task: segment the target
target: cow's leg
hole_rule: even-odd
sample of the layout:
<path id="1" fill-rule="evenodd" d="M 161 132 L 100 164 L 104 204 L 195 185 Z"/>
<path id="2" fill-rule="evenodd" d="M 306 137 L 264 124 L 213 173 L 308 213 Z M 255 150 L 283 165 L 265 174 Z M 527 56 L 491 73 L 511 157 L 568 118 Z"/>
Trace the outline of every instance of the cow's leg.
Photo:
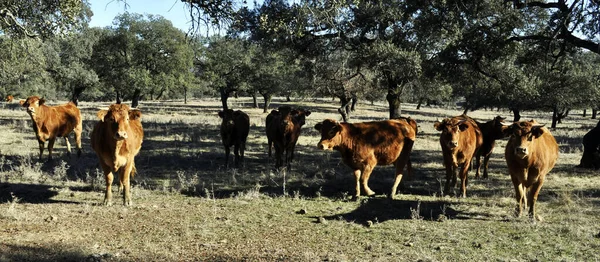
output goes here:
<path id="1" fill-rule="evenodd" d="M 78 157 L 81 157 L 82 151 L 81 137 L 82 131 L 82 121 L 80 121 L 76 127 L 74 129 L 76 146 L 78 151 L 77 154 Z"/>
<path id="2" fill-rule="evenodd" d="M 234 154 L 235 158 L 234 161 L 235 167 L 239 167 L 240 157 L 240 144 L 238 143 L 237 142 L 234 146 Z"/>
<path id="3" fill-rule="evenodd" d="M 412 168 L 411 164 L 410 155 L 414 141 L 405 138 L 405 142 L 403 148 L 398 159 L 397 159 L 395 163 L 396 171 L 395 176 L 395 180 L 390 193 L 389 198 L 393 199 L 397 191 L 398 185 L 402 182 L 403 172 L 404 166 L 407 165 L 407 173 L 412 176 Z"/>
<path id="4" fill-rule="evenodd" d="M 518 203 L 515 211 L 515 215 L 516 217 L 520 217 L 522 213 L 523 205 L 526 204 L 524 188 L 519 180 L 516 176 L 516 175 L 511 174 L 511 178 L 513 185 L 515 189 L 516 199 L 517 203 Z"/>
<path id="5" fill-rule="evenodd" d="M 540 217 L 536 215 L 535 208 L 538 196 L 543 184 L 545 180 L 545 176 L 539 176 L 539 179 L 531 185 L 529 192 L 527 202 L 528 200 L 529 208 L 529 217 L 536 220 L 541 221 Z"/>
<path id="6" fill-rule="evenodd" d="M 475 178 L 480 178 L 481 161 L 481 154 L 477 153 L 476 155 L 475 168 L 476 169 Z"/>
<path id="7" fill-rule="evenodd" d="M 130 189 L 130 179 L 131 173 L 134 167 L 133 158 L 128 160 L 126 165 L 120 169 L 120 182 L 123 188 L 123 204 L 126 206 L 130 206 L 132 205 Z"/>
<path id="8" fill-rule="evenodd" d="M 275 149 L 276 159 L 276 168 L 278 168 L 282 166 L 283 162 L 282 158 L 284 153 L 283 150 L 282 146 L 275 143 L 274 145 Z"/>
<path id="9" fill-rule="evenodd" d="M 229 164 L 228 163 L 230 154 L 230 150 L 229 146 L 226 145 L 224 146 L 225 150 L 225 164 L 226 168 L 229 168 Z"/>
<path id="10" fill-rule="evenodd" d="M 71 154 L 71 147 L 70 143 L 68 139 L 68 136 L 65 136 L 64 138 L 67 149 L 67 156 L 69 156 L 70 158 Z"/>
<path id="11" fill-rule="evenodd" d="M 373 164 L 366 164 L 362 171 L 361 178 L 361 183 L 366 195 L 369 196 L 375 195 L 375 192 L 370 189 L 368 185 L 368 181 L 375 165 Z"/>
<path id="12" fill-rule="evenodd" d="M 444 165 L 446 172 L 446 181 L 443 194 L 445 195 L 449 195 L 452 177 L 454 175 L 454 171 L 453 164 L 448 155 L 451 153 L 443 151 L 442 153 L 443 155 Z"/>
<path id="13" fill-rule="evenodd" d="M 51 160 L 52 158 L 52 153 L 55 141 L 56 138 L 51 138 L 50 140 L 49 138 L 48 145 L 48 152 L 49 156 L 48 159 Z"/>
<path id="14" fill-rule="evenodd" d="M 465 161 L 460 171 L 461 187 L 461 191 L 463 199 L 464 198 L 466 197 L 466 188 L 468 184 L 468 172 L 471 161 L 471 159 L 468 160 L 470 161 Z"/>
<path id="15" fill-rule="evenodd" d="M 489 162 L 491 155 L 491 153 L 484 157 L 483 163 L 484 167 L 483 174 L 483 178 L 486 179 L 488 178 L 488 170 Z"/>
<path id="16" fill-rule="evenodd" d="M 113 174 L 108 166 L 101 162 L 101 164 L 104 174 L 105 178 L 106 186 L 105 196 L 103 204 L 107 206 L 111 206 L 112 204 L 112 185 L 114 177 Z"/>
<path id="17" fill-rule="evenodd" d="M 273 143 L 271 139 L 268 139 L 268 157 L 270 158 L 272 155 L 272 145 Z"/>
<path id="18" fill-rule="evenodd" d="M 354 199 L 358 199 L 358 196 L 359 198 L 361 192 L 360 181 L 362 171 L 359 169 L 355 169 L 353 173 L 354 173 L 356 183 L 355 184 L 355 194 L 353 198 Z"/>
<path id="19" fill-rule="evenodd" d="M 240 147 L 240 160 L 243 168 L 245 165 L 244 156 L 245 152 L 245 148 L 246 142 L 244 141 L 245 142 L 241 142 Z"/>
<path id="20" fill-rule="evenodd" d="M 42 160 L 42 157 L 44 149 L 44 141 L 38 140 L 39 150 L 39 160 Z"/>

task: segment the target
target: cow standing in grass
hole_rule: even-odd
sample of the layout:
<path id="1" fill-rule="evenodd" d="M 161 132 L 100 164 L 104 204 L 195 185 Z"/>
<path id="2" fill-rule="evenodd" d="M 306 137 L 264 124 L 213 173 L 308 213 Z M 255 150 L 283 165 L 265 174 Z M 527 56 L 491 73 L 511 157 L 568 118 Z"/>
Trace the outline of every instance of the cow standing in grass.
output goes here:
<path id="1" fill-rule="evenodd" d="M 433 124 L 436 130 L 441 131 L 440 140 L 446 174 L 446 181 L 444 193 L 448 194 L 451 188 L 455 188 L 458 176 L 461 180 L 461 193 L 462 197 L 466 197 L 466 189 L 468 182 L 468 172 L 472 159 L 476 152 L 483 142 L 482 133 L 474 120 L 465 115 L 461 115 L 450 118 L 447 118 L 442 121 L 437 121 Z"/>
<path id="2" fill-rule="evenodd" d="M 230 147 L 234 146 L 235 161 L 234 162 L 236 167 L 239 167 L 240 162 L 244 162 L 244 155 L 246 142 L 249 132 L 249 116 L 245 113 L 239 110 L 235 111 L 229 109 L 224 111 L 220 111 L 218 114 L 222 119 L 220 130 L 220 133 L 225 150 L 225 164 L 228 169 L 229 165 Z"/>
<path id="3" fill-rule="evenodd" d="M 132 204 L 130 192 L 130 177 L 134 175 L 136 171 L 134 160 L 135 156 L 140 152 L 144 134 L 141 122 L 141 111 L 137 109 L 130 109 L 126 104 L 113 104 L 106 110 L 101 110 L 96 113 L 100 121 L 95 126 L 91 134 L 91 145 L 98 156 L 100 164 L 103 170 L 106 181 L 106 191 L 104 200 L 104 204 L 109 206 L 112 205 L 112 192 L 113 172 L 119 172 L 120 185 L 123 189 L 123 201 L 124 205 L 129 206 Z"/>
<path id="4" fill-rule="evenodd" d="M 7 95 L 5 98 L 5 102 L 10 103 L 12 103 L 14 99 L 15 98 L 11 95 Z"/>
<path id="5" fill-rule="evenodd" d="M 71 154 L 71 147 L 67 136 L 73 131 L 75 134 L 76 145 L 78 150 L 77 156 L 81 156 L 81 144 L 82 122 L 81 114 L 74 101 L 71 101 L 66 104 L 57 106 L 49 106 L 45 105 L 45 99 L 35 96 L 31 96 L 24 100 L 20 100 L 20 105 L 26 109 L 32 120 L 33 127 L 39 146 L 39 158 L 41 161 L 45 143 L 48 140 L 48 159 L 52 160 L 52 153 L 56 137 L 64 137 L 67 148 L 67 154 Z"/>
<path id="6" fill-rule="evenodd" d="M 476 157 L 476 171 L 475 178 L 479 178 L 482 164 L 481 158 L 483 155 L 483 178 L 486 179 L 488 178 L 488 170 L 489 160 L 495 146 L 495 140 L 507 137 L 503 131 L 503 124 L 505 119 L 500 116 L 496 116 L 494 119 L 484 123 L 476 122 L 481 131 L 483 137 L 483 141 L 481 147 L 477 150 Z"/>
<path id="7" fill-rule="evenodd" d="M 379 164 L 384 165 L 394 164 L 395 168 L 395 180 L 388 197 L 393 198 L 402 179 L 404 167 L 408 161 L 416 137 L 415 130 L 406 120 L 394 120 L 378 121 L 350 124 L 352 123 L 339 123 L 331 119 L 327 119 L 315 125 L 315 129 L 320 132 L 321 138 L 317 145 L 318 148 L 325 150 L 336 150 L 340 152 L 344 163 L 352 169 L 356 180 L 355 195 L 355 199 L 361 195 L 361 186 L 366 195 L 370 196 L 376 194 L 368 187 L 368 181 L 374 167 Z"/>
<path id="8" fill-rule="evenodd" d="M 269 153 L 269 157 L 271 154 L 271 144 L 273 144 L 275 148 L 276 160 L 276 167 L 279 168 L 285 164 L 289 170 L 294 157 L 295 146 L 301 133 L 301 129 L 305 122 L 306 117 L 312 113 L 308 110 L 298 109 L 294 109 L 287 107 L 280 107 L 277 111 L 273 110 L 267 117 L 266 122 L 266 132 L 268 141 Z"/>
<path id="9" fill-rule="evenodd" d="M 535 206 L 539 193 L 547 175 L 553 168 L 558 158 L 558 146 L 556 141 L 548 129 L 534 120 L 517 122 L 509 125 L 505 128 L 506 134 L 511 136 L 505 149 L 505 156 L 510 176 L 516 192 L 516 199 L 518 203 L 516 210 L 516 216 L 521 216 L 523 207 L 525 209 L 529 203 L 529 216 L 537 220 L 542 220 L 535 214 Z"/>

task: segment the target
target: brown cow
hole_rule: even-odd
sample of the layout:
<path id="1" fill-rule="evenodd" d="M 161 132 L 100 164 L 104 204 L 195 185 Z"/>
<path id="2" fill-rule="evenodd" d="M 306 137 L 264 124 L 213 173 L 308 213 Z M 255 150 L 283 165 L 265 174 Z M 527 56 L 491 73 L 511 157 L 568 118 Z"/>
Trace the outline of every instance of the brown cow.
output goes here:
<path id="1" fill-rule="evenodd" d="M 453 189 L 456 186 L 457 176 L 460 176 L 461 182 L 461 189 L 462 197 L 466 197 L 466 188 L 468 181 L 468 171 L 473 157 L 476 151 L 481 145 L 483 141 L 481 132 L 475 121 L 466 115 L 461 115 L 450 118 L 447 118 L 442 121 L 435 122 L 434 126 L 436 130 L 441 131 L 440 142 L 442 149 L 444 164 L 446 171 L 446 182 L 444 192 L 448 195 L 451 185 Z M 463 165 L 459 172 L 459 165 Z"/>
<path id="2" fill-rule="evenodd" d="M 11 95 L 7 95 L 5 98 L 5 102 L 10 103 L 12 103 L 14 99 L 15 98 Z"/>
<path id="3" fill-rule="evenodd" d="M 339 123 L 331 119 L 327 119 L 315 125 L 315 129 L 321 132 L 321 139 L 317 145 L 320 149 L 327 150 L 335 150 L 339 151 L 345 164 L 354 170 L 354 174 L 356 181 L 355 194 L 354 198 L 359 198 L 361 190 L 361 185 L 366 195 L 370 196 L 376 194 L 368 187 L 368 181 L 373 169 L 377 164 L 386 165 L 394 164 L 396 168 L 395 175 L 395 180 L 388 197 L 391 198 L 396 194 L 397 188 L 402 179 L 402 173 L 404 167 L 408 161 L 416 136 L 415 131 L 407 121 L 403 120 L 394 120 L 378 121 L 359 123 L 354 124 L 348 123 Z"/>
<path id="4" fill-rule="evenodd" d="M 75 133 L 76 144 L 78 151 L 77 155 L 81 157 L 81 144 L 82 122 L 81 114 L 75 103 L 71 101 L 64 105 L 54 106 L 47 106 L 44 99 L 37 96 L 31 96 L 24 100 L 20 100 L 20 105 L 25 107 L 33 122 L 33 127 L 39 146 L 39 158 L 41 161 L 44 148 L 45 141 L 48 141 L 48 158 L 52 160 L 52 153 L 56 137 L 63 137 L 66 143 L 68 156 L 71 152 L 71 147 L 67 137 L 71 132 Z"/>
<path id="5" fill-rule="evenodd" d="M 289 171 L 294 157 L 294 152 L 297 141 L 301 133 L 301 128 L 305 123 L 305 118 L 311 114 L 310 110 L 294 109 L 286 106 L 278 108 L 278 111 L 273 110 L 267 117 L 266 122 L 266 128 L 269 150 L 269 157 L 271 153 L 271 144 L 273 144 L 275 148 L 276 160 L 276 167 L 279 168 L 285 163 Z"/>
<path id="6" fill-rule="evenodd" d="M 100 120 L 95 126 L 91 134 L 91 145 L 98 157 L 103 170 L 106 181 L 106 190 L 104 204 L 109 206 L 112 205 L 112 192 L 111 188 L 113 180 L 113 172 L 119 171 L 120 187 L 123 187 L 123 197 L 124 205 L 132 205 L 130 193 L 130 178 L 135 172 L 135 167 L 134 158 L 140 151 L 143 139 L 143 131 L 141 121 L 141 112 L 137 109 L 130 109 L 126 104 L 113 104 L 106 110 L 101 110 L 97 112 L 97 116 Z"/>
<path id="7" fill-rule="evenodd" d="M 538 220 L 542 220 L 535 213 L 535 205 L 541 188 L 547 174 L 554 166 L 558 157 L 558 146 L 555 139 L 547 128 L 533 120 L 527 121 L 516 122 L 505 128 L 505 132 L 510 136 L 508 143 L 505 150 L 505 156 L 510 176 L 516 192 L 516 199 L 518 203 L 516 210 L 516 216 L 520 216 L 523 208 L 530 204 L 529 211 L 529 216 Z M 527 191 L 530 192 L 526 197 Z"/>
<path id="8" fill-rule="evenodd" d="M 476 154 L 476 171 L 475 178 L 479 178 L 480 174 L 481 164 L 482 166 L 481 158 L 483 155 L 483 178 L 486 179 L 488 178 L 488 170 L 489 160 L 495 146 L 495 141 L 502 138 L 507 137 L 503 131 L 504 128 L 503 125 L 505 118 L 497 115 L 494 119 L 484 123 L 477 122 L 477 124 L 480 129 L 483 136 L 483 142 Z"/>
<path id="9" fill-rule="evenodd" d="M 249 131 L 249 116 L 245 113 L 239 110 L 235 111 L 229 109 L 224 111 L 220 111 L 218 114 L 222 119 L 220 130 L 220 134 L 222 139 L 222 142 L 225 148 L 226 158 L 225 162 L 227 169 L 229 166 L 228 162 L 230 154 L 230 147 L 234 145 L 235 162 L 235 166 L 238 167 L 241 161 L 243 164 L 245 147 Z"/>

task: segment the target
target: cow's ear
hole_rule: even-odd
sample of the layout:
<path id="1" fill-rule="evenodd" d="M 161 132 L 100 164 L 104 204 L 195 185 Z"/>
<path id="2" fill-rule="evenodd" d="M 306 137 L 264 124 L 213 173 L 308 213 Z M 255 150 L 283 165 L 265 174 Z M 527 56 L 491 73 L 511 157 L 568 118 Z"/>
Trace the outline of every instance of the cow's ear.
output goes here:
<path id="1" fill-rule="evenodd" d="M 467 124 L 463 123 L 464 124 L 460 124 L 459 127 L 460 131 L 462 132 L 468 129 L 469 126 Z"/>
<path id="2" fill-rule="evenodd" d="M 46 101 L 44 98 L 41 98 L 39 101 L 39 105 L 43 105 Z"/>
<path id="3" fill-rule="evenodd" d="M 306 116 L 310 116 L 311 112 L 309 110 L 305 110 L 307 111 L 304 111 Z"/>
<path id="4" fill-rule="evenodd" d="M 99 110 L 97 113 L 97 117 L 102 121 L 104 121 L 104 119 L 108 112 L 108 110 Z"/>
<path id="5" fill-rule="evenodd" d="M 136 120 L 141 118 L 141 111 L 138 109 L 131 109 L 133 110 L 129 110 L 129 116 L 130 120 Z"/>
<path id="6" fill-rule="evenodd" d="M 219 111 L 218 114 L 219 117 L 222 118 L 224 117 L 224 112 L 223 111 Z"/>
<path id="7" fill-rule="evenodd" d="M 536 138 L 538 138 L 545 132 L 544 129 L 541 128 L 544 126 L 535 126 L 537 127 L 533 127 L 531 131 L 532 135 Z"/>
<path id="8" fill-rule="evenodd" d="M 442 128 L 442 121 L 441 123 L 438 119 L 434 124 L 434 128 L 439 131 L 440 131 L 444 130 Z"/>
<path id="9" fill-rule="evenodd" d="M 21 106 L 24 106 L 25 100 L 20 100 L 19 103 Z"/>
<path id="10" fill-rule="evenodd" d="M 316 130 L 321 131 L 322 125 L 322 123 L 317 123 L 314 127 Z"/>

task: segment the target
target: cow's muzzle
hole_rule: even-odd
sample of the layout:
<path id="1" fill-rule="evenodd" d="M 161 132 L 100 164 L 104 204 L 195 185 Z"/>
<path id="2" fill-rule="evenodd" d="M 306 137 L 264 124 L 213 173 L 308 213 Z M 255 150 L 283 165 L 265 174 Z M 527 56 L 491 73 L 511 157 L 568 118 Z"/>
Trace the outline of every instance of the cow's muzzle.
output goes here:
<path id="1" fill-rule="evenodd" d="M 453 149 L 457 147 L 458 145 L 458 141 L 449 141 L 447 144 L 447 145 L 449 149 Z"/>
<path id="2" fill-rule="evenodd" d="M 128 136 L 127 132 L 123 131 L 118 131 L 120 132 L 115 133 L 115 139 L 118 140 L 123 140 L 128 138 Z"/>
<path id="3" fill-rule="evenodd" d="M 515 149 L 515 155 L 521 158 L 524 158 L 528 156 L 528 152 L 527 148 L 522 147 L 518 147 L 516 148 Z"/>
<path id="4" fill-rule="evenodd" d="M 317 145 L 318 148 L 322 150 L 326 150 L 329 149 L 327 145 L 326 145 L 321 142 L 320 141 Z"/>

